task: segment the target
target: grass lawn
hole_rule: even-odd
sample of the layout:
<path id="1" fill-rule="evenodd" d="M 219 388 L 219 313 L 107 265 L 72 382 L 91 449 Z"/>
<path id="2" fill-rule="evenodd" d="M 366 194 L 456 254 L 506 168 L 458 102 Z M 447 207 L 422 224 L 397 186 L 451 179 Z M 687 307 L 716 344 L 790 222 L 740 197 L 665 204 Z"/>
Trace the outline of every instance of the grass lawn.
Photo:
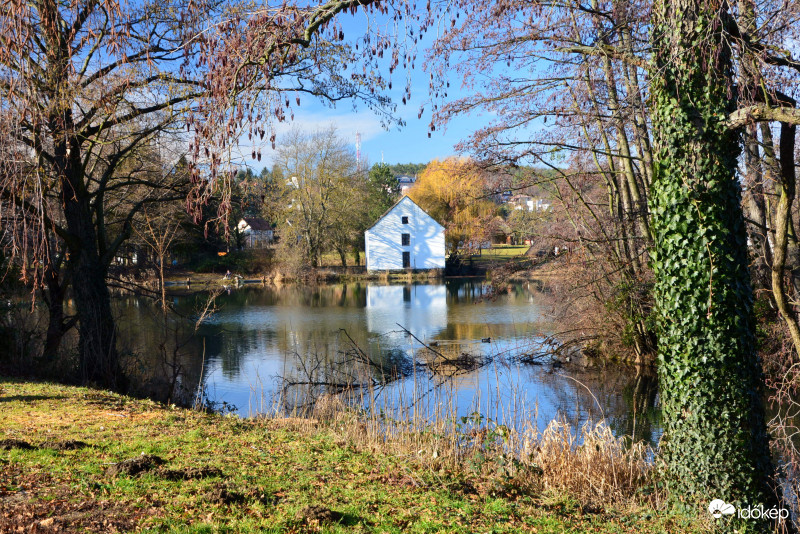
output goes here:
<path id="1" fill-rule="evenodd" d="M 88 531 L 93 532 L 459 532 L 614 533 L 697 532 L 707 528 L 707 523 L 645 507 L 587 509 L 567 496 L 539 494 L 504 494 L 480 490 L 480 480 L 465 478 L 464 472 L 451 468 L 432 469 L 413 453 L 399 454 L 357 444 L 352 435 L 336 425 L 298 419 L 250 420 L 178 409 L 100 391 L 42 383 L 1 380 L 0 393 L 0 532 Z"/>
<path id="2" fill-rule="evenodd" d="M 483 249 L 480 254 L 473 254 L 468 261 L 471 261 L 473 265 L 488 267 L 508 262 L 520 261 L 526 258 L 525 254 L 529 251 L 530 246 L 526 245 L 494 245 L 489 249 Z"/>
<path id="3" fill-rule="evenodd" d="M 530 247 L 529 245 L 494 245 L 488 249 L 482 249 L 480 254 L 472 254 L 473 262 L 484 262 L 488 263 L 493 262 L 503 262 L 517 258 L 521 259 L 526 254 Z M 341 267 L 341 262 L 339 255 L 334 252 L 328 252 L 321 255 L 320 260 L 321 267 Z M 347 260 L 349 266 L 355 266 L 355 261 L 352 253 L 348 253 Z M 363 251 L 361 253 L 361 262 L 363 266 L 366 257 Z"/>
<path id="4" fill-rule="evenodd" d="M 341 259 L 338 253 L 334 252 L 325 252 L 320 257 L 320 267 L 341 267 Z M 352 252 L 348 252 L 346 258 L 348 267 L 356 266 L 355 258 Z M 366 256 L 364 251 L 360 251 L 360 257 L 361 265 L 364 265 Z"/>
<path id="5" fill-rule="evenodd" d="M 528 245 L 494 245 L 489 249 L 482 249 L 481 253 L 474 256 L 490 259 L 501 260 L 525 255 L 531 246 Z"/>

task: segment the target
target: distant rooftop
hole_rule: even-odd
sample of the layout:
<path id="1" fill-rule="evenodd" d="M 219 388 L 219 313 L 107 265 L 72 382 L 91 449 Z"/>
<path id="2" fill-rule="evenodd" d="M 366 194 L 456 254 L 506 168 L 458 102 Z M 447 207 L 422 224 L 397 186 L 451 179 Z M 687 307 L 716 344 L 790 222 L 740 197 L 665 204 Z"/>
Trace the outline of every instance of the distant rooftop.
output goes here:
<path id="1" fill-rule="evenodd" d="M 265 220 L 265 219 L 257 217 L 243 217 L 242 220 L 244 220 L 251 229 L 257 231 L 266 231 L 272 229 L 270 223 Z"/>

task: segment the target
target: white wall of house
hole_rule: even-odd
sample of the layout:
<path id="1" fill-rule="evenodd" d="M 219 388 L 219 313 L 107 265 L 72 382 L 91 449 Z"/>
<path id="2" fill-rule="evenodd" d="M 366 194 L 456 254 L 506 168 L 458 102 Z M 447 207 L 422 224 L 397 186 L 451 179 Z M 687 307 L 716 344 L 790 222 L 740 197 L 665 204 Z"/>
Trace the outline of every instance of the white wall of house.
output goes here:
<path id="1" fill-rule="evenodd" d="M 445 241 L 444 228 L 406 195 L 365 233 L 366 265 L 368 271 L 393 270 L 401 270 L 405 268 L 403 264 L 403 253 L 407 251 L 409 258 L 409 267 L 413 269 L 443 269 L 445 265 Z M 403 245 L 403 234 L 409 234 L 409 245 Z M 403 224 L 404 216 L 408 222 Z"/>
<path id="2" fill-rule="evenodd" d="M 244 237 L 243 244 L 245 248 L 262 248 L 274 242 L 274 230 L 256 230 L 252 228 L 245 219 L 241 219 L 237 225 L 238 230 Z"/>

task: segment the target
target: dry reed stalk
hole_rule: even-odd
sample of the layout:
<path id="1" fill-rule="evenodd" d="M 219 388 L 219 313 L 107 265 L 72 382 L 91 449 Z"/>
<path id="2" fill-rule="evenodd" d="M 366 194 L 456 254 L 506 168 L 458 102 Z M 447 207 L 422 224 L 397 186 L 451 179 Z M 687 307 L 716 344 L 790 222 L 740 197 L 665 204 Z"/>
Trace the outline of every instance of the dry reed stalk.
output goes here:
<path id="1" fill-rule="evenodd" d="M 451 390 L 432 400 L 437 409 L 416 411 L 412 406 L 389 406 L 386 400 L 367 409 L 353 410 L 354 400 L 364 407 L 365 392 L 358 393 L 358 398 L 348 400 L 334 395 L 323 396 L 311 415 L 337 434 L 337 438 L 366 450 L 375 450 L 405 458 L 434 471 L 444 468 L 461 472 L 474 481 L 475 486 L 490 492 L 506 491 L 539 495 L 545 492 L 568 495 L 583 505 L 622 506 L 641 504 L 643 489 L 656 487 L 655 452 L 645 443 L 629 445 L 624 437 L 616 438 L 605 423 L 586 424 L 576 433 L 565 420 L 553 420 L 542 433 L 536 429 L 535 415 L 521 428 L 519 414 L 502 408 L 495 398 L 495 407 L 483 407 L 508 422 L 494 421 L 478 416 L 466 426 L 460 422 Z M 661 507 L 661 499 L 655 493 L 646 498 L 649 505 Z M 420 402 L 419 393 L 412 394 L 413 401 Z M 422 411 L 432 414 L 431 418 L 422 417 Z"/>
<path id="2" fill-rule="evenodd" d="M 304 414 L 292 413 L 312 417 L 341 440 L 364 450 L 378 451 L 404 458 L 435 473 L 444 468 L 458 473 L 477 492 L 491 494 L 525 494 L 540 496 L 547 492 L 568 496 L 584 505 L 623 506 L 641 504 L 644 492 L 656 486 L 655 452 L 643 443 L 630 445 L 627 437 L 617 439 L 605 423 L 585 424 L 577 432 L 564 420 L 553 420 L 542 433 L 538 428 L 538 409 L 529 414 L 524 404 L 524 396 L 518 386 L 507 387 L 498 366 L 508 364 L 496 358 L 487 373 L 490 383 L 486 389 L 479 388 L 472 404 L 473 415 L 460 417 L 457 401 L 457 382 L 413 366 L 406 380 L 391 383 L 394 388 L 389 394 L 384 384 L 368 380 L 369 374 L 357 378 L 366 386 L 318 396 L 312 410 Z M 426 363 L 447 357 L 432 352 L 419 355 Z M 661 507 L 660 496 L 651 492 L 646 504 Z M 352 377 L 366 371 L 356 368 L 364 362 L 358 359 L 348 371 Z M 309 406 L 307 402 L 298 402 L 296 398 L 293 406 Z"/>
<path id="3" fill-rule="evenodd" d="M 541 483 L 543 488 L 567 493 L 582 502 L 594 504 L 622 503 L 630 501 L 640 489 L 653 484 L 655 475 L 653 464 L 649 459 L 653 457 L 653 450 L 642 442 L 628 446 L 623 438 L 615 437 L 608 426 L 601 422 L 595 425 L 585 423 L 578 434 L 573 433 L 569 425 L 564 420 L 553 420 L 538 438 L 527 443 L 527 460 L 541 469 Z"/>

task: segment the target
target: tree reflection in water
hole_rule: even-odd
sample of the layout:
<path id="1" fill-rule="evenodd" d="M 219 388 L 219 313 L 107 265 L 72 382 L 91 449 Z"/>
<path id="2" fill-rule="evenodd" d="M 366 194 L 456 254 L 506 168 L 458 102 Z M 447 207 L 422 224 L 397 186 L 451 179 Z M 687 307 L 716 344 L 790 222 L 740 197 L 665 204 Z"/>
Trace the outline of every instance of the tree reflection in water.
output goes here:
<path id="1" fill-rule="evenodd" d="M 660 433 L 656 376 L 646 368 L 588 361 L 566 363 L 561 367 L 544 360 L 540 366 L 520 363 L 517 356 L 535 351 L 552 331 L 539 304 L 542 285 L 534 283 L 515 284 L 505 295 L 492 295 L 487 284 L 479 280 L 455 280 L 437 284 L 384 285 L 369 283 L 256 287 L 244 286 L 218 298 L 219 312 L 200 327 L 198 334 L 181 350 L 181 385 L 185 391 L 196 391 L 198 387 L 212 393 L 212 400 L 236 405 L 241 415 L 252 415 L 272 404 L 284 377 L 296 375 L 316 359 L 326 364 L 329 377 L 335 363 L 355 345 L 376 362 L 373 372 L 404 368 L 411 360 L 424 361 L 423 346 L 398 327 L 398 323 L 441 354 L 494 357 L 490 365 L 446 379 L 441 373 L 400 373 L 408 378 L 379 389 L 370 400 L 388 406 L 394 401 L 415 399 L 413 389 L 424 395 L 414 407 L 421 413 L 438 411 L 444 402 L 454 406 L 458 415 L 468 415 L 477 409 L 489 417 L 513 413 L 515 418 L 533 417 L 541 429 L 553 418 L 561 415 L 576 427 L 587 421 L 597 421 L 603 416 L 616 435 L 631 435 L 655 444 Z M 157 364 L 152 357 L 161 341 L 152 331 L 154 310 L 144 300 L 127 297 L 115 301 L 124 344 L 136 355 L 143 387 L 158 386 Z M 174 306 L 189 316 L 200 296 L 175 297 Z M 340 331 L 345 330 L 351 339 L 342 339 Z"/>

